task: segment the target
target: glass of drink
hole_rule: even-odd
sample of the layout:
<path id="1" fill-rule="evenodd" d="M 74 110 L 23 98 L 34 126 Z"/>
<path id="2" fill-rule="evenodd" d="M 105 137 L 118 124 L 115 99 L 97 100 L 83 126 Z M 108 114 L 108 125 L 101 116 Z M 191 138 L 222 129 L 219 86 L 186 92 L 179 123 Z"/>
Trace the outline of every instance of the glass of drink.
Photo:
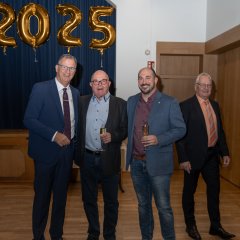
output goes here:
<path id="1" fill-rule="evenodd" d="M 147 122 L 145 122 L 142 127 L 142 134 L 143 138 L 144 136 L 148 136 L 149 134 L 149 126 Z M 144 151 L 146 151 L 146 147 L 144 145 Z"/>
<path id="2" fill-rule="evenodd" d="M 106 133 L 107 130 L 106 127 L 102 126 L 100 129 L 100 139 L 101 139 L 101 135 Z M 105 151 L 104 147 L 105 145 L 103 141 L 101 140 L 101 147 L 102 147 L 101 151 Z"/>

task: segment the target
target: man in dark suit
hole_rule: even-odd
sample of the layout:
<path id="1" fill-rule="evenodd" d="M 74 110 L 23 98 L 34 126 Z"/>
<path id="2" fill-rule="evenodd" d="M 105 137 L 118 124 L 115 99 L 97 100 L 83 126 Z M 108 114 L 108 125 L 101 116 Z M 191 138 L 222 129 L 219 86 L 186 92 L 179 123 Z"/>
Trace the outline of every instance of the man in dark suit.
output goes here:
<path id="1" fill-rule="evenodd" d="M 232 239 L 235 235 L 227 232 L 222 228 L 220 220 L 219 202 L 220 184 L 219 164 L 220 162 L 219 156 L 221 156 L 223 160 L 223 166 L 228 166 L 230 162 L 230 158 L 221 119 L 219 106 L 217 102 L 209 99 L 212 88 L 212 80 L 210 75 L 206 73 L 202 73 L 197 76 L 195 84 L 195 89 L 196 95 L 184 101 L 180 105 L 187 128 L 187 134 L 181 140 L 177 142 L 177 150 L 180 164 L 180 168 L 184 169 L 184 183 L 182 199 L 182 203 L 187 233 L 191 238 L 199 240 L 201 237 L 198 231 L 194 214 L 194 194 L 196 190 L 199 176 L 201 173 L 207 187 L 207 202 L 208 212 L 211 224 L 209 234 L 213 235 L 217 235 L 223 239 Z"/>
<path id="2" fill-rule="evenodd" d="M 34 84 L 26 110 L 24 118 L 24 124 L 29 130 L 29 155 L 33 158 L 35 171 L 34 186 L 35 193 L 33 207 L 32 224 L 34 240 L 45 240 L 44 233 L 47 222 L 51 196 L 53 192 L 53 198 L 51 219 L 50 228 L 50 235 L 52 240 L 58 240 L 62 239 L 66 200 L 67 196 L 67 189 L 72 166 L 73 158 L 74 146 L 73 142 L 78 115 L 79 91 L 71 86 L 70 82 L 74 75 L 76 70 L 77 62 L 76 58 L 68 54 L 60 56 L 58 63 L 55 67 L 56 71 L 56 75 L 55 79 Z M 64 91 L 67 98 L 63 99 Z M 64 118 L 68 116 L 67 124 Z M 66 111 L 65 106 L 68 106 Z"/>
<path id="3" fill-rule="evenodd" d="M 153 195 L 157 207 L 161 226 L 162 237 L 166 240 L 175 240 L 174 220 L 173 213 L 170 203 L 170 182 L 173 171 L 173 143 L 185 135 L 185 125 L 178 102 L 173 98 L 162 93 L 157 90 L 157 85 L 158 79 L 154 70 L 150 68 L 142 68 L 138 74 L 138 86 L 141 92 L 129 98 L 127 102 L 128 124 L 127 166 L 131 165 L 131 175 L 134 187 L 138 200 L 138 205 L 139 217 L 142 239 L 147 240 L 153 239 L 154 220 L 152 206 L 152 197 Z"/>
<path id="4" fill-rule="evenodd" d="M 94 94 L 86 96 L 80 97 L 80 104 L 79 121 L 82 123 L 79 126 L 78 137 L 77 156 L 75 160 L 80 167 L 82 191 L 82 196 L 85 212 L 89 223 L 87 240 L 95 240 L 99 239 L 100 231 L 99 217 L 97 200 L 98 196 L 98 183 L 101 183 L 104 203 L 104 212 L 103 235 L 104 239 L 109 240 L 116 240 L 115 234 L 118 215 L 118 186 L 121 160 L 120 151 L 121 142 L 126 138 L 127 134 L 126 102 L 123 100 L 110 94 L 109 89 L 111 83 L 107 74 L 103 70 L 99 70 L 92 74 L 90 85 Z M 100 134 L 100 128 L 105 129 L 104 133 Z"/>

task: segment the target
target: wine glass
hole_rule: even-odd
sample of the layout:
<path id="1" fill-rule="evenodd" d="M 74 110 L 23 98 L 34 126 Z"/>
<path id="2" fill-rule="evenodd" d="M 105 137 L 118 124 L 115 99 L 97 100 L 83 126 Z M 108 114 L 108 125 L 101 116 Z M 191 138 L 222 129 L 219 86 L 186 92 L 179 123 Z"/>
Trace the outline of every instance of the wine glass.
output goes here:
<path id="1" fill-rule="evenodd" d="M 100 129 L 100 135 L 104 134 L 108 131 L 107 130 L 105 126 L 101 126 Z M 105 151 L 104 146 L 105 145 L 103 141 L 101 140 L 101 147 L 102 147 L 101 151 Z M 101 139 L 101 137 L 99 138 Z"/>
<path id="2" fill-rule="evenodd" d="M 145 122 L 142 127 L 142 134 L 143 138 L 144 136 L 148 136 L 149 134 L 149 126 L 147 122 Z M 144 151 L 146 151 L 146 147 L 144 145 Z"/>

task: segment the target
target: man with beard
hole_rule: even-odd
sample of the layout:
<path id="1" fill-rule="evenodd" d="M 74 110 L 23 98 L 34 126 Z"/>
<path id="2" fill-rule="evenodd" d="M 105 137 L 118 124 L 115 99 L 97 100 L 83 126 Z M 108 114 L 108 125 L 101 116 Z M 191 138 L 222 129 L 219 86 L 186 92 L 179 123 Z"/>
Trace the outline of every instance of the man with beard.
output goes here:
<path id="1" fill-rule="evenodd" d="M 173 98 L 162 93 L 157 90 L 157 85 L 158 79 L 155 72 L 152 68 L 142 68 L 138 74 L 138 86 L 141 92 L 129 98 L 127 102 L 128 126 L 127 168 L 131 165 L 131 175 L 138 202 L 138 209 L 141 232 L 143 240 L 149 240 L 153 239 L 154 221 L 152 207 L 152 194 L 158 211 L 161 227 L 162 236 L 166 240 L 175 240 L 174 220 L 173 213 L 170 203 L 170 180 L 173 170 L 173 143 L 177 140 L 184 136 L 186 130 L 185 125 L 178 102 Z"/>

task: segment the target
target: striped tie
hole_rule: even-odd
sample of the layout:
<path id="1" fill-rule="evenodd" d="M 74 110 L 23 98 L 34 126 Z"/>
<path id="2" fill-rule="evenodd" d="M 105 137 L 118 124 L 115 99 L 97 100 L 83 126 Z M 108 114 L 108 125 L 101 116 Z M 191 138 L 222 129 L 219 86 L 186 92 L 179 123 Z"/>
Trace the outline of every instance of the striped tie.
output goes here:
<path id="1" fill-rule="evenodd" d="M 208 101 L 204 101 L 206 109 L 207 116 L 209 124 L 209 131 L 208 135 L 209 133 L 208 139 L 209 137 L 209 144 L 207 145 L 211 146 L 214 146 L 217 140 L 217 131 L 216 126 L 215 126 L 213 117 L 212 112 L 209 101 L 207 100 Z"/>
<path id="2" fill-rule="evenodd" d="M 64 134 L 69 138 L 67 139 L 71 140 L 71 129 L 70 112 L 69 101 L 68 99 L 67 88 L 63 88 L 63 102 L 64 118 Z"/>

